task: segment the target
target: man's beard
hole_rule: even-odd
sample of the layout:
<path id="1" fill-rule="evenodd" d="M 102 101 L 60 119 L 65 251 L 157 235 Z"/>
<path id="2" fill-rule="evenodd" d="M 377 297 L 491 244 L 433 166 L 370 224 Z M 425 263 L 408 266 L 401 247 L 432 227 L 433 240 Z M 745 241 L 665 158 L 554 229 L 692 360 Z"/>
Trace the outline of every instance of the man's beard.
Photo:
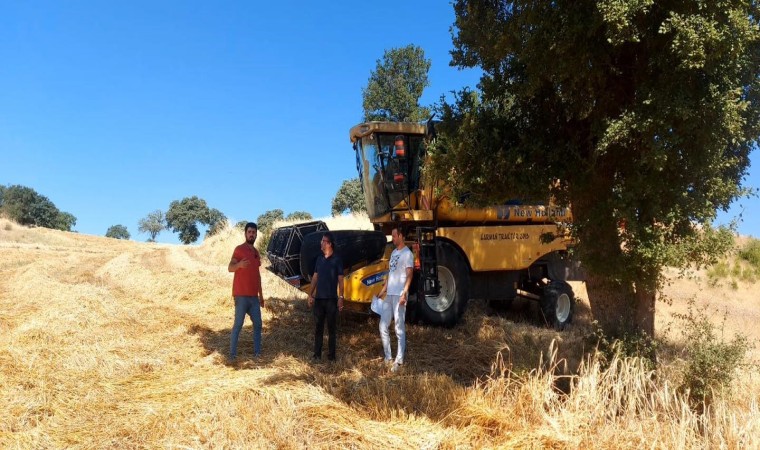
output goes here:
<path id="1" fill-rule="evenodd" d="M 249 239 L 251 240 L 246 240 L 246 243 L 249 245 L 253 245 L 255 240 L 256 239 Z"/>

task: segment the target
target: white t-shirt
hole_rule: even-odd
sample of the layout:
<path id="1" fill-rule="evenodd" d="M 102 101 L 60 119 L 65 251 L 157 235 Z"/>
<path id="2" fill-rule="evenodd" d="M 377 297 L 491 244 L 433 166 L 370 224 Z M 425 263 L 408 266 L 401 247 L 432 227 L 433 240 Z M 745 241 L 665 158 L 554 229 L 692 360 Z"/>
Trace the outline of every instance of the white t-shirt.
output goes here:
<path id="1" fill-rule="evenodd" d="M 401 250 L 397 249 L 394 249 L 390 256 L 388 281 L 387 288 L 387 295 L 393 295 L 400 296 L 404 289 L 407 278 L 406 268 L 414 268 L 414 258 L 413 254 L 409 248 L 405 246 Z"/>

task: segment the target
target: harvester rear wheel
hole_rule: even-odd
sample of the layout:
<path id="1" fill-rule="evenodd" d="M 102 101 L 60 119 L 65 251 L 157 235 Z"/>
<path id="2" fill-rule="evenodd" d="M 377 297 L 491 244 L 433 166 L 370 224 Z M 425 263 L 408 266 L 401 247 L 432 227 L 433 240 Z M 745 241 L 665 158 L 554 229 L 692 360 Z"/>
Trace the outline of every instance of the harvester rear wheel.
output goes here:
<path id="1" fill-rule="evenodd" d="M 572 320 L 574 311 L 575 301 L 574 294 L 570 285 L 563 281 L 554 280 L 545 286 L 540 301 L 541 310 L 548 325 L 552 326 L 558 330 L 563 330 Z"/>
<path id="2" fill-rule="evenodd" d="M 453 326 L 458 322 L 465 310 L 469 297 L 469 270 L 463 257 L 452 245 L 442 241 L 438 241 L 436 247 L 436 256 L 438 263 L 438 277 L 440 284 L 440 293 L 436 296 L 426 296 L 418 302 L 419 318 L 426 323 L 434 325 Z"/>

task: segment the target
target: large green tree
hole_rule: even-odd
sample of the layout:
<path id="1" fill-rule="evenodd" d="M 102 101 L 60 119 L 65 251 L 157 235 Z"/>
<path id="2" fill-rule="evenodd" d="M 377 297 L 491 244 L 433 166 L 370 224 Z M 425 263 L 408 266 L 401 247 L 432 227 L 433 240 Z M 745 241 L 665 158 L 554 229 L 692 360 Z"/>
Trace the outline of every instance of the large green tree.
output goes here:
<path id="1" fill-rule="evenodd" d="M 333 215 L 339 215 L 347 210 L 351 212 L 362 212 L 366 211 L 366 207 L 365 200 L 361 185 L 359 178 L 352 178 L 354 179 L 344 180 L 332 201 L 332 205 L 331 209 Z"/>
<path id="2" fill-rule="evenodd" d="M 167 227 L 173 231 L 178 232 L 180 241 L 185 244 L 189 244 L 197 241 L 200 236 L 200 232 L 198 228 L 199 224 L 208 226 L 209 230 L 213 230 L 215 226 L 222 221 L 226 221 L 226 217 L 219 211 L 215 209 L 209 208 L 206 201 L 196 196 L 183 198 L 181 201 L 172 201 L 165 215 Z"/>
<path id="3" fill-rule="evenodd" d="M 147 215 L 145 218 L 139 220 L 138 225 L 138 232 L 149 234 L 150 238 L 147 240 L 150 242 L 154 242 L 158 234 L 166 228 L 166 221 L 164 212 L 161 210 L 155 210 Z"/>
<path id="4" fill-rule="evenodd" d="M 728 232 L 713 231 L 709 226 L 719 208 L 725 210 L 733 200 L 744 194 L 742 184 L 749 162 L 748 155 L 760 137 L 760 44 L 756 1 L 673 0 L 527 1 L 455 0 L 453 65 L 483 69 L 479 93 L 462 90 L 452 103 L 441 101 L 442 122 L 434 156 L 434 172 L 453 188 L 455 194 L 470 193 L 470 200 L 479 203 L 499 202 L 510 198 L 547 199 L 547 187 L 557 202 L 571 206 L 575 220 L 571 228 L 578 240 L 577 251 L 589 273 L 587 286 L 594 316 L 609 333 L 619 332 L 626 324 L 653 335 L 655 297 L 662 284 L 662 267 L 705 263 L 729 246 Z"/>
<path id="5" fill-rule="evenodd" d="M 427 75 L 431 64 L 430 60 L 425 58 L 423 49 L 411 44 L 405 47 L 386 50 L 382 60 L 378 60 L 375 70 L 371 72 L 367 86 L 363 90 L 364 121 L 383 121 L 416 122 L 427 120 L 430 115 L 430 109 L 419 105 L 419 100 L 424 90 L 429 84 Z"/>
<path id="6" fill-rule="evenodd" d="M 0 213 L 20 224 L 70 231 L 76 223 L 76 217 L 69 213 L 60 211 L 47 197 L 38 193 L 34 189 L 24 186 L 16 185 L 0 186 Z"/>

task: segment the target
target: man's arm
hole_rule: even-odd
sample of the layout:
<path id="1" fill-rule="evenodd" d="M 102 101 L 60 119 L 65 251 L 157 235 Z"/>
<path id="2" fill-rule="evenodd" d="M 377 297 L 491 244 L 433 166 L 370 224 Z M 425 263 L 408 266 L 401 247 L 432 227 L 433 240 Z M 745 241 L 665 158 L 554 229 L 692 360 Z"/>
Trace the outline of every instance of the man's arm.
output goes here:
<path id="1" fill-rule="evenodd" d="M 249 262 L 247 259 L 243 258 L 242 260 L 238 260 L 235 256 L 234 252 L 233 255 L 228 265 L 228 272 L 234 272 L 239 269 L 242 268 L 246 268 L 249 266 Z"/>
<path id="2" fill-rule="evenodd" d="M 344 294 L 344 282 L 343 284 L 344 276 L 339 274 L 338 279 L 338 306 L 339 310 L 343 310 Z"/>
<path id="3" fill-rule="evenodd" d="M 312 277 L 310 289 L 309 291 L 308 302 L 310 308 L 313 304 L 314 300 L 314 296 L 317 290 L 318 274 L 315 272 Z"/>
<path id="4" fill-rule="evenodd" d="M 405 284 L 404 289 L 401 294 L 399 303 L 404 306 L 407 302 L 409 294 L 409 291 L 413 275 L 413 267 L 406 267 L 406 280 Z"/>
<path id="5" fill-rule="evenodd" d="M 378 295 L 379 299 L 384 299 L 385 295 L 387 292 L 387 288 L 388 282 L 390 275 L 390 267 L 388 267 L 384 281 L 383 286 L 381 290 Z"/>

